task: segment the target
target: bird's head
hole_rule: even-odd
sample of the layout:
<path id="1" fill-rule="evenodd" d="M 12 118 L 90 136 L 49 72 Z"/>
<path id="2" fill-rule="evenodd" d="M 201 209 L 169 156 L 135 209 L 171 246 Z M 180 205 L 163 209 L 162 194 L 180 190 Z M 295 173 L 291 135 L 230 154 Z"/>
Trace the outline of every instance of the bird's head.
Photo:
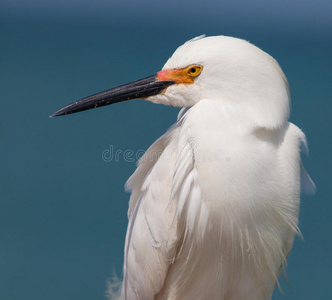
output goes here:
<path id="1" fill-rule="evenodd" d="M 138 98 L 142 98 L 150 102 L 181 107 L 190 107 L 202 100 L 208 99 L 221 102 L 228 108 L 231 113 L 236 114 L 240 117 L 249 118 L 259 127 L 274 128 L 282 126 L 288 118 L 289 112 L 289 91 L 287 79 L 276 61 L 266 53 L 250 43 L 240 39 L 223 36 L 206 37 L 200 36 L 187 42 L 178 48 L 165 64 L 162 70 L 155 75 L 115 88 L 90 96 L 75 102 L 61 109 L 51 116 L 56 116 L 68 114 L 114 103 Z"/>

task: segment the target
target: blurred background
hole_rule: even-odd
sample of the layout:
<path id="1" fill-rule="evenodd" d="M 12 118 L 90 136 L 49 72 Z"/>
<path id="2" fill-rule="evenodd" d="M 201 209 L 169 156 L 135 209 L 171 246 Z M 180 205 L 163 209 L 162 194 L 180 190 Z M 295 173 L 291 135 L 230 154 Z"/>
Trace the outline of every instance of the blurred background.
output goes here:
<path id="1" fill-rule="evenodd" d="M 127 223 L 127 208 L 129 196 L 123 189 L 124 183 L 134 170 L 137 157 L 174 122 L 179 109 L 155 105 L 138 100 L 68 116 L 52 119 L 48 116 L 63 106 L 85 96 L 153 74 L 159 70 L 177 47 L 187 40 L 199 35 L 230 35 L 246 39 L 263 49 L 278 60 L 290 82 L 292 101 L 291 120 L 305 132 L 309 141 L 310 157 L 304 157 L 305 167 L 317 185 L 318 191 L 315 197 L 303 197 L 300 216 L 300 225 L 305 241 L 297 238 L 288 262 L 288 280 L 280 280 L 284 292 L 274 291 L 273 300 L 332 299 L 331 279 L 332 263 L 331 212 L 331 116 L 332 84 L 332 4 L 331 0 L 309 1 L 245 1 L 178 1 L 126 0 L 122 1 L 100 0 L 1 0 L 0 5 L 0 227 L 0 300 L 73 300 L 105 300 L 106 280 L 116 271 L 120 276 L 122 271 L 124 241 Z"/>

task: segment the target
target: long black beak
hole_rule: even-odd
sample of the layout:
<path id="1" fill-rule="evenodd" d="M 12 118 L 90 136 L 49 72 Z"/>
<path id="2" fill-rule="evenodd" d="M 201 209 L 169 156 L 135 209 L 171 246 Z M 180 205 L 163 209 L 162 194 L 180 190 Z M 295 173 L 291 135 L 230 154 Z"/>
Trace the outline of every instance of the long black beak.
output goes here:
<path id="1" fill-rule="evenodd" d="M 134 82 L 101 92 L 87 97 L 77 101 L 62 108 L 54 113 L 49 117 L 53 117 L 70 114 L 86 110 L 103 106 L 120 102 L 140 98 L 144 98 L 155 95 L 159 94 L 167 87 L 176 83 L 175 81 L 161 81 L 157 79 L 157 74 L 156 74 Z"/>

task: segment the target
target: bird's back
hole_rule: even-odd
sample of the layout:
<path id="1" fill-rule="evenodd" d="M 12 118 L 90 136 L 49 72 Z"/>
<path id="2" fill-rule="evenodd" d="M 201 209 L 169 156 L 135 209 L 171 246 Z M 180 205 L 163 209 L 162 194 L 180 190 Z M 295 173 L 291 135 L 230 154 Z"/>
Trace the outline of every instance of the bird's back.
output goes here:
<path id="1" fill-rule="evenodd" d="M 227 128 L 226 112 L 215 102 L 206 100 L 187 111 L 167 133 L 154 143 L 142 158 L 139 166 L 126 185 L 132 192 L 129 211 L 129 222 L 126 241 L 124 277 L 122 292 L 123 299 L 167 300 L 206 299 L 230 300 L 253 299 L 270 299 L 278 277 L 291 248 L 297 229 L 300 184 L 299 177 L 301 167 L 299 149 L 303 134 L 294 124 L 286 123 L 284 128 L 273 131 L 264 129 L 246 130 L 239 128 Z"/>

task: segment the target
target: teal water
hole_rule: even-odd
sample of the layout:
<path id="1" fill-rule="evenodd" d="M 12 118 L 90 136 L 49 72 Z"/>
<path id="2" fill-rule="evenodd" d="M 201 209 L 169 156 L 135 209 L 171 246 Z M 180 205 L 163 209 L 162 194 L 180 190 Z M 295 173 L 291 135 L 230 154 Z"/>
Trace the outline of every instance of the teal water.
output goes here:
<path id="1" fill-rule="evenodd" d="M 283 295 L 277 290 L 272 300 L 285 299 L 332 299 L 331 278 L 332 265 L 331 258 L 332 244 L 331 233 L 331 150 L 332 40 L 330 36 L 295 34 L 283 35 L 275 31 L 271 34 L 228 25 L 220 29 L 208 20 L 203 24 L 194 28 L 187 26 L 181 30 L 161 24 L 159 28 L 147 21 L 142 24 L 128 26 L 105 22 L 68 20 L 15 18 L 6 16 L 0 20 L 0 97 L 1 101 L 0 120 L 0 300 L 37 300 L 104 299 L 106 280 L 115 271 L 121 275 L 124 239 L 127 221 L 126 215 L 129 195 L 124 192 L 123 185 L 135 168 L 135 155 L 130 154 L 146 148 L 174 122 L 179 109 L 155 105 L 139 100 L 54 119 L 48 119 L 49 115 L 64 105 L 87 95 L 155 73 L 178 46 L 188 39 L 201 34 L 228 34 L 246 38 L 272 55 L 279 61 L 290 82 L 292 98 L 292 111 L 291 120 L 305 131 L 309 142 L 310 156 L 304 158 L 305 167 L 317 185 L 318 191 L 316 197 L 303 197 L 300 220 L 304 241 L 297 238 L 288 262 L 288 284 L 282 279 Z M 109 159 L 110 151 L 122 151 L 116 159 Z"/>

